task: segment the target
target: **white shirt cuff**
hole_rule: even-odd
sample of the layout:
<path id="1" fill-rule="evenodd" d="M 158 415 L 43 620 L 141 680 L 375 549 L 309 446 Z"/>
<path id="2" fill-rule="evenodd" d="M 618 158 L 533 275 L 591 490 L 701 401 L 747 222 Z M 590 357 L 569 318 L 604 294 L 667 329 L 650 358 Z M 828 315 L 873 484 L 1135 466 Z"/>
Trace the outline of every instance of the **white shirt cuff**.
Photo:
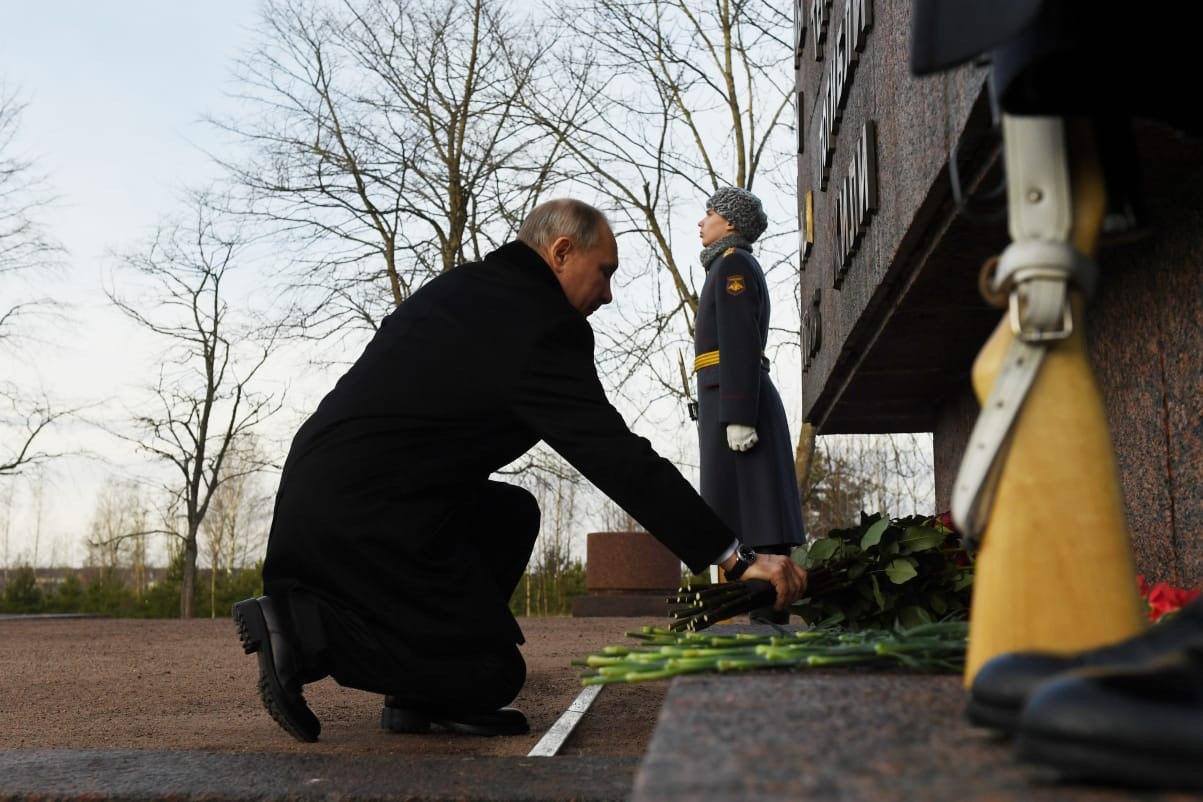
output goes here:
<path id="1" fill-rule="evenodd" d="M 733 555 L 740 545 L 740 541 L 736 539 L 731 542 L 731 545 L 712 563 L 716 565 L 721 565 Z"/>

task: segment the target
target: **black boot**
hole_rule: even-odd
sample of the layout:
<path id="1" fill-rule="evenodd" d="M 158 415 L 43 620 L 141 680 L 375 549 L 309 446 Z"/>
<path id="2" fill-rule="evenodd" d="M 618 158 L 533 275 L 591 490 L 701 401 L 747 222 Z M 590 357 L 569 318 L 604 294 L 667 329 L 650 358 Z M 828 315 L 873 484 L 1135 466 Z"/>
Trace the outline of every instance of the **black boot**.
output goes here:
<path id="1" fill-rule="evenodd" d="M 1043 682 L 1065 672 L 1084 667 L 1116 667 L 1140 665 L 1156 657 L 1179 650 L 1191 644 L 1203 644 L 1203 598 L 1185 607 L 1166 622 L 1154 625 L 1145 632 L 1122 642 L 1073 655 L 1061 655 L 1037 652 L 1017 652 L 997 656 L 981 667 L 972 684 L 967 711 L 968 718 L 972 724 L 1013 733 L 1017 727 L 1019 715 L 1030 693 Z"/>
<path id="2" fill-rule="evenodd" d="M 303 680 L 300 652 L 286 631 L 279 615 L 268 596 L 238 602 L 233 609 L 233 616 L 245 653 L 258 653 L 260 697 L 268 713 L 287 732 L 300 741 L 317 742 L 321 727 L 320 722 L 308 707 L 301 692 Z"/>
<path id="3" fill-rule="evenodd" d="M 396 733 L 424 733 L 429 731 L 432 724 L 448 730 L 465 734 L 484 736 L 515 735 L 527 734 L 530 730 L 526 717 L 520 710 L 508 707 L 486 713 L 452 713 L 445 711 L 423 710 L 404 706 L 394 697 L 386 696 L 381 716 L 381 728 Z"/>
<path id="4" fill-rule="evenodd" d="M 1065 674 L 1042 685 L 1033 692 L 1022 713 L 1016 749 L 1021 759 L 1048 765 L 1074 778 L 1169 788 L 1203 788 L 1203 646 L 1195 645 L 1182 651 L 1158 657 L 1140 667 L 1087 668 Z"/>

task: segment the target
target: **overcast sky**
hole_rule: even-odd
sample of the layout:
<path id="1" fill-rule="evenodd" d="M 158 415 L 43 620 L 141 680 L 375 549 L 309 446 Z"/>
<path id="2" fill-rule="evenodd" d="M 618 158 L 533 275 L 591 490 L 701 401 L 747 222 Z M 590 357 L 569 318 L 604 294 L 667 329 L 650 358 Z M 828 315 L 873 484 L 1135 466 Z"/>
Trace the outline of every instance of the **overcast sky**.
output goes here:
<path id="1" fill-rule="evenodd" d="M 215 143 L 214 133 L 200 121 L 205 112 L 222 112 L 232 59 L 249 43 L 258 5 L 250 0 L 207 0 L 203 2 L 49 0 L 41 2 L 6 3 L 0 30 L 0 80 L 27 100 L 19 142 L 23 152 L 36 157 L 59 198 L 48 228 L 69 250 L 63 274 L 49 287 L 70 304 L 67 323 L 48 333 L 49 342 L 26 350 L 20 363 L 3 365 L 5 375 L 16 375 L 26 387 L 39 384 L 55 397 L 74 403 L 119 402 L 143 379 L 155 348 L 114 313 L 101 291 L 102 276 L 111 265 L 110 249 L 134 246 L 175 203 L 180 188 L 213 180 L 219 172 L 202 150 Z M 89 448 L 112 462 L 76 459 L 57 461 L 46 479 L 39 563 L 53 556 L 75 562 L 83 556 L 79 544 L 91 512 L 95 488 L 105 475 L 123 473 L 132 459 L 128 449 L 78 423 L 58 433 L 59 443 Z M 12 525 L 10 551 L 31 558 L 30 486 L 18 487 L 18 506 L 24 511 Z"/>
<path id="2" fill-rule="evenodd" d="M 259 4 L 250 0 L 210 0 L 203 2 L 46 0 L 34 3 L 7 3 L 0 31 L 0 80 L 28 100 L 19 144 L 46 171 L 59 198 L 49 228 L 68 250 L 63 273 L 49 288 L 70 304 L 68 320 L 15 362 L 6 354 L 0 373 L 31 387 L 41 386 L 64 403 L 94 405 L 91 418 L 117 419 L 152 375 L 158 348 L 118 316 L 104 297 L 101 284 L 113 264 L 111 250 L 136 246 L 163 216 L 179 209 L 178 196 L 182 187 L 203 185 L 221 174 L 203 151 L 220 151 L 223 143 L 201 117 L 233 110 L 227 97 L 233 60 L 252 42 Z M 52 444 L 57 448 L 90 450 L 96 458 L 58 459 L 46 473 L 37 560 L 79 563 L 96 490 L 105 477 L 143 474 L 148 461 L 95 427 L 76 422 L 60 428 Z M 334 379 L 302 369 L 300 357 L 275 367 L 277 379 L 290 378 L 289 407 L 277 423 L 277 436 L 284 439 Z M 36 525 L 31 481 L 18 484 L 16 514 L 10 522 L 9 562 L 31 559 Z M 800 375 L 793 355 L 773 368 L 792 426 L 798 417 Z M 695 214 L 673 221 L 675 241 L 685 243 L 685 262 L 696 263 Z M 672 457 L 672 447 L 693 436 L 684 426 L 674 433 L 637 428 Z M 791 297 L 775 301 L 774 326 L 789 325 Z M 776 200 L 779 211 L 794 205 L 788 194 Z M 778 212 L 788 222 L 791 211 Z"/>

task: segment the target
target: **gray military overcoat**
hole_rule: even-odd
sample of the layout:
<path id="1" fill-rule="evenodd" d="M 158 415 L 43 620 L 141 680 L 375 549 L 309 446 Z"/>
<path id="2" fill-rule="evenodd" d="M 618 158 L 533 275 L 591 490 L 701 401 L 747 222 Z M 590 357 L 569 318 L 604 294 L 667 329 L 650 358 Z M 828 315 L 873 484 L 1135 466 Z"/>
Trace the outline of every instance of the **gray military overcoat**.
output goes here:
<path id="1" fill-rule="evenodd" d="M 763 272 L 750 252 L 730 247 L 710 263 L 700 299 L 695 332 L 695 368 L 697 374 L 702 497 L 744 543 L 756 547 L 799 544 L 805 540 L 788 425 L 781 399 L 770 378 L 768 361 L 764 356 L 770 317 L 770 299 Z M 734 452 L 727 446 L 726 427 L 731 422 L 755 427 L 760 441 L 748 452 Z"/>

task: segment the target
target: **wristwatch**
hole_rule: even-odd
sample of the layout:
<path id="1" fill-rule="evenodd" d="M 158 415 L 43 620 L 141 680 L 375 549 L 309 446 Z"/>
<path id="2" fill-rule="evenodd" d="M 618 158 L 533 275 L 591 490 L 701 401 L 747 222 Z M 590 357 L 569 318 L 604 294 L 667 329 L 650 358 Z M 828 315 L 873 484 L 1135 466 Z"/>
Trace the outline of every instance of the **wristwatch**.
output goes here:
<path id="1" fill-rule="evenodd" d="M 735 552 L 736 560 L 730 569 L 725 570 L 726 578 L 733 580 L 739 580 L 751 564 L 755 562 L 757 558 L 757 554 L 752 547 L 741 543 Z"/>

